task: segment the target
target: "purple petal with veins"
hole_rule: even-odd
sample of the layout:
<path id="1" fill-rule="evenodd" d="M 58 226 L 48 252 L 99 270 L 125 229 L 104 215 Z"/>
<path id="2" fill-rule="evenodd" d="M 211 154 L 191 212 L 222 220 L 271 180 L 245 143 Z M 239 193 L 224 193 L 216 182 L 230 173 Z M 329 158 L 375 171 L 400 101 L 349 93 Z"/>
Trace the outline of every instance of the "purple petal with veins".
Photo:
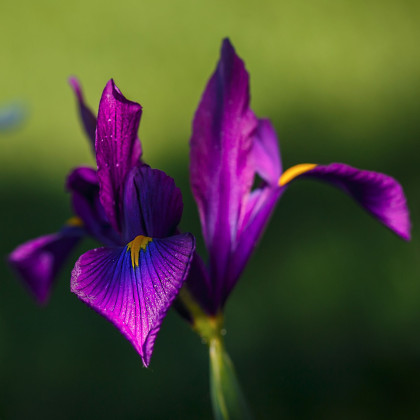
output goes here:
<path id="1" fill-rule="evenodd" d="M 195 246 L 194 237 L 188 233 L 163 239 L 156 239 L 141 237 L 135 238 L 140 240 L 140 245 L 136 247 L 131 244 L 123 248 L 101 248 L 89 251 L 81 256 L 77 262 L 72 273 L 71 290 L 83 301 L 115 325 L 134 347 L 140 355 L 145 366 L 149 365 L 155 339 L 165 315 L 187 276 Z"/>
<path id="2" fill-rule="evenodd" d="M 137 136 L 142 110 L 140 105 L 125 98 L 111 79 L 107 84 L 103 92 L 99 106 L 95 144 L 100 192 L 100 199 L 108 219 L 114 229 L 120 233 L 122 229 L 121 224 L 123 189 L 125 179 L 130 170 L 138 164 L 141 156 L 141 146 Z"/>
<path id="3" fill-rule="evenodd" d="M 123 207 L 124 211 L 124 238 L 126 243 L 139 234 L 158 238 L 165 237 L 175 234 L 178 225 L 181 219 L 183 209 L 182 196 L 180 191 L 173 179 L 160 170 L 150 168 L 146 165 L 140 165 L 132 169 L 127 177 L 125 186 Z"/>

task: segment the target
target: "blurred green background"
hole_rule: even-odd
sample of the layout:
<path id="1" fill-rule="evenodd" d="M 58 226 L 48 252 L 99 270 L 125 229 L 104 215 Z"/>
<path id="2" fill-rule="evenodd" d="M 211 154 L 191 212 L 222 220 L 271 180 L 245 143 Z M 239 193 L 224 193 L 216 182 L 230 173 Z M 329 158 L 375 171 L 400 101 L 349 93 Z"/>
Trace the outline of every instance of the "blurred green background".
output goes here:
<path id="1" fill-rule="evenodd" d="M 85 1 L 59 2 L 3 1 L 0 6 L 1 71 L 0 106 L 18 102 L 26 111 L 26 118 L 20 126 L 0 133 L 1 251 L 4 256 L 22 241 L 56 230 L 72 214 L 63 185 L 66 174 L 75 166 L 94 162 L 77 116 L 74 97 L 66 81 L 69 75 L 79 76 L 89 103 L 95 111 L 104 85 L 112 76 L 125 95 L 145 107 L 140 130 L 145 160 L 173 176 L 184 193 L 185 209 L 182 228 L 200 234 L 197 212 L 188 187 L 188 142 L 192 117 L 206 82 L 217 61 L 222 38 L 228 35 L 251 73 L 252 106 L 257 115 L 271 118 L 280 136 L 284 167 L 301 162 L 342 162 L 391 174 L 403 184 L 409 202 L 415 229 L 419 219 L 420 55 L 420 3 L 416 1 L 241 1 Z M 347 197 L 330 187 L 307 181 L 295 184 L 282 199 L 263 239 L 227 305 L 227 345 L 256 419 L 387 419 L 420 418 L 420 242 L 415 233 L 412 242 L 406 244 L 370 218 Z M 39 309 L 4 264 L 0 265 L 0 419 L 211 419 L 206 348 L 174 311 L 168 315 L 158 336 L 150 369 L 144 369 L 138 356 L 116 329 L 77 300 L 69 291 L 70 262 L 58 281 L 49 307 Z M 85 242 L 73 259 L 93 244 Z"/>

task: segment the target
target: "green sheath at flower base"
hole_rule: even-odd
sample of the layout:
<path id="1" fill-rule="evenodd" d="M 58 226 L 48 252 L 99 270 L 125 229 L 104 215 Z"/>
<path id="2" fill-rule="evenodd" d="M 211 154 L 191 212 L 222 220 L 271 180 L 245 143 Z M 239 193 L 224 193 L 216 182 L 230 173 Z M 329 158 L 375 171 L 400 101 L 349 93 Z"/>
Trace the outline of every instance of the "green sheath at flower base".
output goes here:
<path id="1" fill-rule="evenodd" d="M 187 289 L 183 287 L 179 294 L 181 300 L 193 318 L 193 328 L 209 346 L 210 368 L 210 387 L 213 411 L 215 420 L 248 420 L 252 419 L 245 399 L 236 376 L 235 370 L 231 360 L 224 348 L 223 337 L 223 316 L 220 312 L 217 316 L 210 316 L 204 312 L 191 295 Z"/>

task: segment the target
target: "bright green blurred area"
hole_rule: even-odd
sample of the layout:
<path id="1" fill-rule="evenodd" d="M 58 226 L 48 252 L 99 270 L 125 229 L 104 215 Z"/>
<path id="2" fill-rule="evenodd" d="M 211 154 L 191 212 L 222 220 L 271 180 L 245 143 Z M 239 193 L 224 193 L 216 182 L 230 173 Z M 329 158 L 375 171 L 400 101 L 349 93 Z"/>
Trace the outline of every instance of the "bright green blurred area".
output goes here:
<path id="1" fill-rule="evenodd" d="M 56 230 L 71 213 L 63 185 L 66 174 L 75 166 L 94 162 L 78 120 L 74 98 L 67 82 L 68 75 L 79 76 L 89 103 L 95 111 L 105 82 L 112 76 L 127 98 L 140 102 L 144 108 L 140 131 L 146 161 L 172 175 L 184 192 L 185 207 L 183 228 L 199 235 L 199 225 L 188 185 L 188 142 L 192 117 L 206 82 L 216 63 L 222 38 L 228 35 L 250 71 L 253 110 L 259 115 L 272 119 L 280 137 L 285 168 L 295 163 L 340 161 L 393 175 L 405 186 L 415 228 L 419 220 L 420 56 L 420 3 L 413 1 L 211 1 L 90 1 L 56 2 L 42 0 L 1 3 L 0 9 L 0 35 L 2 42 L 0 106 L 19 100 L 29 112 L 21 127 L 0 133 L 1 252 L 4 256 L 23 240 Z M 283 198 L 256 253 L 227 306 L 227 345 L 256 418 L 296 419 L 417 418 L 420 414 L 420 286 L 419 239 L 405 244 L 367 216 L 345 196 L 327 186 L 303 182 L 291 188 Z M 49 307 L 38 309 L 3 264 L 0 285 L 0 419 L 83 419 L 87 418 L 162 419 L 210 419 L 210 408 L 206 349 L 174 312 L 168 316 L 158 337 L 150 370 L 143 369 L 138 355 L 114 328 L 69 293 L 70 262 L 60 279 Z M 79 252 L 94 245 L 88 242 Z"/>

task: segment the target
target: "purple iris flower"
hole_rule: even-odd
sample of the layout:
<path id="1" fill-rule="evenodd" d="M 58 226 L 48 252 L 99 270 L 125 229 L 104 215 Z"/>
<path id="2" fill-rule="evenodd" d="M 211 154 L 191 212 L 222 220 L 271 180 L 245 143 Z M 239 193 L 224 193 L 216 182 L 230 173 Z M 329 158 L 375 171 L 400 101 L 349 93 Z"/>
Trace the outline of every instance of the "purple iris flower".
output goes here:
<path id="1" fill-rule="evenodd" d="M 85 103 L 81 88 L 76 79 L 70 81 L 76 95 L 82 121 L 96 155 L 98 171 L 80 166 L 68 176 L 67 185 L 76 217 L 71 219 L 60 232 L 38 238 L 19 246 L 8 259 L 41 304 L 47 301 L 56 274 L 83 235 L 93 236 L 106 247 L 86 252 L 78 259 L 72 273 L 71 290 L 84 302 L 117 326 L 137 350 L 145 365 L 149 364 L 155 338 L 163 318 L 188 276 L 186 284 L 193 297 L 211 317 L 221 312 L 228 297 L 246 265 L 279 199 L 290 184 L 299 178 L 312 178 L 327 182 L 343 190 L 382 223 L 405 240 L 410 239 L 410 222 L 405 197 L 401 187 L 392 177 L 338 163 L 326 165 L 299 164 L 283 172 L 277 138 L 270 121 L 256 117 L 249 106 L 249 77 L 242 60 L 238 57 L 229 41 L 225 40 L 222 46 L 221 59 L 205 90 L 194 119 L 191 143 L 191 186 L 198 208 L 209 259 L 207 266 L 195 251 L 195 240 L 191 234 L 180 234 L 177 227 L 183 210 L 181 193 L 171 178 L 161 171 L 153 169 L 141 162 L 142 149 L 137 134 L 142 110 L 140 105 L 127 100 L 111 80 L 106 86 L 101 99 L 97 120 Z M 195 304 L 185 292 L 177 306 L 182 314 L 194 319 Z M 253 187 L 256 178 L 260 179 L 259 185 Z"/>
<path id="2" fill-rule="evenodd" d="M 242 61 L 236 54 L 228 39 L 223 41 L 219 62 L 206 87 L 195 115 L 190 144 L 190 180 L 193 193 L 198 206 L 202 229 L 209 256 L 208 266 L 204 265 L 199 256 L 195 258 L 187 284 L 194 297 L 209 314 L 216 314 L 221 310 L 250 257 L 278 201 L 290 184 L 299 179 L 314 179 L 326 182 L 340 189 L 349 195 L 374 217 L 405 240 L 410 240 L 410 219 L 405 197 L 400 184 L 390 176 L 372 171 L 360 170 L 342 163 L 334 163 L 326 165 L 312 164 L 300 164 L 283 171 L 281 161 L 277 136 L 269 120 L 256 118 L 249 105 L 249 76 Z M 258 176 L 262 181 L 253 189 L 254 180 Z"/>
<path id="3" fill-rule="evenodd" d="M 165 315 L 187 277 L 195 246 L 195 238 L 189 233 L 179 234 L 177 227 L 182 215 L 183 206 L 181 193 L 172 179 L 163 172 L 149 167 L 141 162 L 141 146 L 137 135 L 142 109 L 139 104 L 127 100 L 111 80 L 105 87 L 100 103 L 97 121 L 85 104 L 80 87 L 75 79 L 70 80 L 75 90 L 85 128 L 90 139 L 96 131 L 94 143 L 98 170 L 83 167 L 75 169 L 68 178 L 67 187 L 72 195 L 72 202 L 79 230 L 72 237 L 65 228 L 59 233 L 38 238 L 18 247 L 9 257 L 9 261 L 32 289 L 39 302 L 44 302 L 47 298 L 55 275 L 75 244 L 86 233 L 103 243 L 105 247 L 88 251 L 79 258 L 73 270 L 71 280 L 71 290 L 84 302 L 113 323 L 132 344 L 140 355 L 145 366 L 149 364 L 156 336 Z"/>

